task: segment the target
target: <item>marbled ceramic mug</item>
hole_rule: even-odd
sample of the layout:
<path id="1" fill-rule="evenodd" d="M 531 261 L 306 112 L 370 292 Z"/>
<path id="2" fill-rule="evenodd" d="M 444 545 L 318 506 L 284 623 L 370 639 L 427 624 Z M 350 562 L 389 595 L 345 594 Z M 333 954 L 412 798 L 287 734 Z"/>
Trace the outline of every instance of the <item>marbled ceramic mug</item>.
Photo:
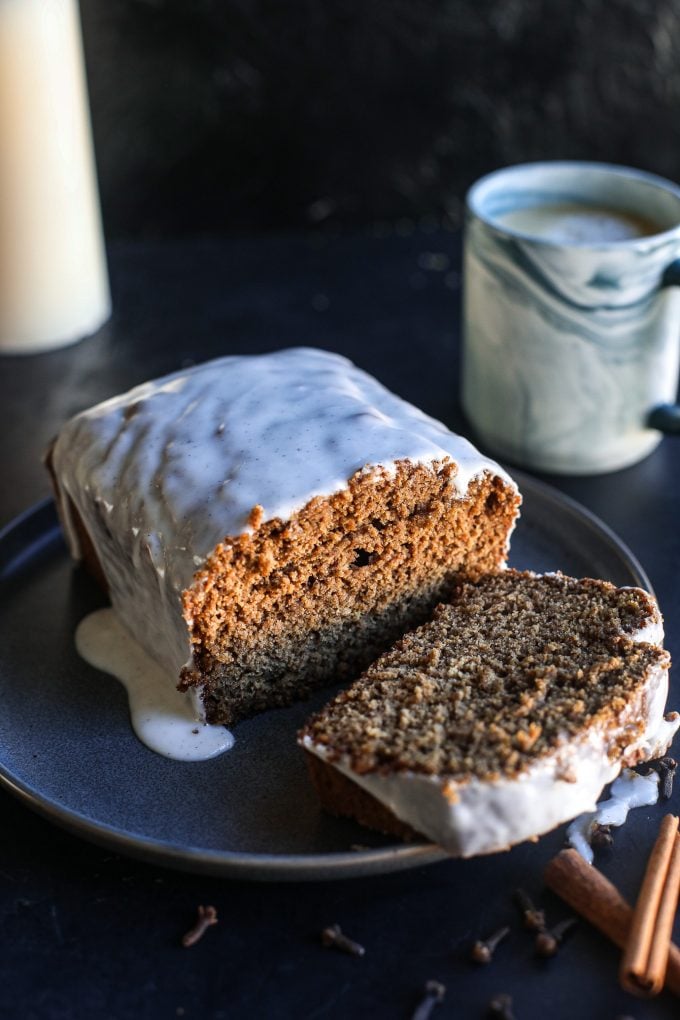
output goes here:
<path id="1" fill-rule="evenodd" d="M 665 432 L 680 432 L 680 409 L 676 404 L 680 347 L 680 186 L 637 170 L 597 163 L 556 162 L 520 165 L 493 173 L 476 182 L 467 195 L 464 278 L 462 399 L 464 409 L 481 442 L 503 458 L 540 470 L 569 474 L 607 472 L 630 465 L 652 452 Z"/>

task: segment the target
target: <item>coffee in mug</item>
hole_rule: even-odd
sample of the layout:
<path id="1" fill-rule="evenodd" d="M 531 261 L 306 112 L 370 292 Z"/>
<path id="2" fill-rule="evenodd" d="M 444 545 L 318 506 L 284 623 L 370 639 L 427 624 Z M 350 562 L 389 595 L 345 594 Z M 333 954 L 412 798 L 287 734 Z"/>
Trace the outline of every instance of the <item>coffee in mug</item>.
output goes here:
<path id="1" fill-rule="evenodd" d="M 549 203 L 544 205 L 512 210 L 498 218 L 499 222 L 506 228 L 560 244 L 590 244 L 607 243 L 655 235 L 663 229 L 658 223 L 634 213 L 604 207 L 583 205 L 572 203 Z"/>

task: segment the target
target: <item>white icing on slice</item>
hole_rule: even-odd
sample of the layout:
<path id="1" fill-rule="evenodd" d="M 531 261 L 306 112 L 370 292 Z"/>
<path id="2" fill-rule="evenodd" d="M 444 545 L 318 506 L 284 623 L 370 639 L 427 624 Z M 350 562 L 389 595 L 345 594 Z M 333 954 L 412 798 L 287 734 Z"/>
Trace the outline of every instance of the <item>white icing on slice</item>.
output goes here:
<path id="1" fill-rule="evenodd" d="M 592 833 L 597 825 L 621 826 L 626 820 L 630 810 L 637 807 L 652 805 L 658 802 L 659 775 L 655 772 L 643 776 L 629 769 L 624 769 L 612 785 L 609 798 L 599 803 L 595 811 L 582 814 L 571 823 L 567 830 L 567 841 L 588 863 L 592 864 L 594 856 L 591 844 Z"/>
<path id="2" fill-rule="evenodd" d="M 680 726 L 680 715 L 676 712 L 670 712 L 660 721 L 653 733 L 647 735 L 642 749 L 644 760 L 650 760 L 664 755 L 670 746 Z"/>
<path id="3" fill-rule="evenodd" d="M 184 761 L 199 761 L 212 758 L 231 748 L 234 743 L 233 734 L 222 726 L 207 725 L 202 719 L 191 696 L 176 690 L 174 679 L 152 660 L 120 623 L 113 609 L 107 608 L 93 612 L 82 620 L 76 630 L 75 641 L 78 652 L 90 665 L 114 676 L 127 688 L 132 727 L 140 740 L 153 751 L 168 758 Z"/>
<path id="4" fill-rule="evenodd" d="M 464 783 L 454 784 L 436 776 L 425 776 L 408 772 L 389 775 L 358 774 L 341 762 L 333 761 L 333 766 L 386 806 L 399 818 L 455 856 L 467 857 L 504 850 L 517 843 L 546 832 L 594 805 L 604 785 L 612 780 L 619 770 L 619 765 L 609 761 L 597 742 L 583 741 L 544 758 L 514 779 L 483 780 L 473 777 Z M 304 746 L 322 759 L 326 757 L 325 749 L 304 738 Z"/>

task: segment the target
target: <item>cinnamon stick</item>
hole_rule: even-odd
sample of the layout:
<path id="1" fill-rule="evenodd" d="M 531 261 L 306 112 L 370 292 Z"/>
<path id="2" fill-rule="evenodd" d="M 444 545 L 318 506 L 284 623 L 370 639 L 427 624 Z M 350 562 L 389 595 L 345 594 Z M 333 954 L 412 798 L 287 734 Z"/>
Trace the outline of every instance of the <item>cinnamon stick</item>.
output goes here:
<path id="1" fill-rule="evenodd" d="M 588 864 L 575 849 L 568 849 L 560 852 L 548 864 L 544 873 L 544 880 L 547 886 L 577 912 L 605 935 L 621 949 L 625 947 L 633 913 L 632 908 L 611 882 L 593 866 Z M 680 948 L 671 942 L 664 986 L 676 995 L 680 997 Z"/>
<path id="2" fill-rule="evenodd" d="M 663 985 L 680 885 L 680 841 L 678 837 L 678 817 L 667 814 L 662 821 L 657 839 L 650 855 L 632 919 L 620 968 L 620 981 L 625 990 L 640 996 L 652 996 L 658 994 Z"/>
<path id="3" fill-rule="evenodd" d="M 680 890 L 680 838 L 676 837 L 670 864 L 665 896 L 660 907 L 657 922 L 657 939 L 651 949 L 649 965 L 650 969 L 663 969 L 659 990 L 663 984 L 663 974 L 666 968 L 669 954 L 675 917 L 678 903 L 678 894 Z"/>

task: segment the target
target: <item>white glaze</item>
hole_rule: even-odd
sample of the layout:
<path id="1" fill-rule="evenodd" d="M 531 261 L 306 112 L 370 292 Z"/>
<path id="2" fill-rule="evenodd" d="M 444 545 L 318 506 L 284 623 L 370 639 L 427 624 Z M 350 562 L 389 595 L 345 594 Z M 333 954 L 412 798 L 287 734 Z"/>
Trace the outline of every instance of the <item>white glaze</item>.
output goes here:
<path id="1" fill-rule="evenodd" d="M 441 846 L 452 855 L 466 857 L 503 850 L 519 842 L 544 833 L 581 813 L 593 810 L 604 786 L 619 774 L 622 762 L 655 757 L 665 752 L 680 724 L 680 717 L 675 713 L 664 721 L 664 710 L 668 689 L 668 669 L 657 667 L 650 670 L 645 686 L 621 714 L 616 725 L 592 727 L 581 740 L 573 740 L 566 735 L 557 750 L 539 758 L 517 777 L 483 780 L 473 777 L 461 782 L 454 782 L 442 776 L 425 776 L 411 772 L 380 774 L 360 774 L 351 769 L 348 761 L 332 761 L 332 765 L 386 806 L 400 819 Z M 620 760 L 612 760 L 609 753 L 615 742 L 641 719 L 646 719 L 645 731 L 626 747 Z M 659 645 L 663 639 L 662 618 L 658 615 L 629 638 L 641 641 L 650 638 Z M 326 748 L 304 737 L 302 745 L 323 760 L 328 760 Z"/>
<path id="2" fill-rule="evenodd" d="M 124 685 L 128 693 L 130 714 L 133 728 L 139 739 L 152 750 L 168 758 L 185 761 L 200 761 L 215 757 L 233 746 L 235 738 L 224 726 L 208 725 L 203 721 L 198 707 L 191 695 L 178 692 L 164 670 L 155 663 L 122 626 L 113 609 L 107 608 L 93 612 L 81 621 L 76 631 L 76 646 L 79 653 L 90 665 L 114 676 Z"/>
<path id="3" fill-rule="evenodd" d="M 64 426 L 52 453 L 60 494 L 60 507 L 74 555 L 80 554 L 66 497 L 74 502 L 93 540 L 109 585 L 111 601 L 125 627 L 171 676 L 177 676 L 190 657 L 187 626 L 181 614 L 180 598 L 203 561 L 222 539 L 249 531 L 248 516 L 255 505 L 263 507 L 263 520 L 288 518 L 316 496 L 326 496 L 346 488 L 349 478 L 362 468 L 393 472 L 400 459 L 433 466 L 448 457 L 458 464 L 457 492 L 464 496 L 472 479 L 487 471 L 498 475 L 515 488 L 509 477 L 465 440 L 395 395 L 343 357 L 315 349 L 296 348 L 259 356 L 222 358 L 144 385 L 80 414 Z"/>
<path id="4" fill-rule="evenodd" d="M 612 785 L 607 799 L 599 803 L 594 811 L 580 815 L 567 828 L 567 842 L 582 855 L 588 863 L 592 863 L 594 856 L 591 844 L 591 837 L 596 825 L 621 826 L 626 820 L 630 810 L 637 807 L 655 804 L 658 800 L 659 775 L 655 772 L 643 776 L 629 769 L 624 769 Z"/>

